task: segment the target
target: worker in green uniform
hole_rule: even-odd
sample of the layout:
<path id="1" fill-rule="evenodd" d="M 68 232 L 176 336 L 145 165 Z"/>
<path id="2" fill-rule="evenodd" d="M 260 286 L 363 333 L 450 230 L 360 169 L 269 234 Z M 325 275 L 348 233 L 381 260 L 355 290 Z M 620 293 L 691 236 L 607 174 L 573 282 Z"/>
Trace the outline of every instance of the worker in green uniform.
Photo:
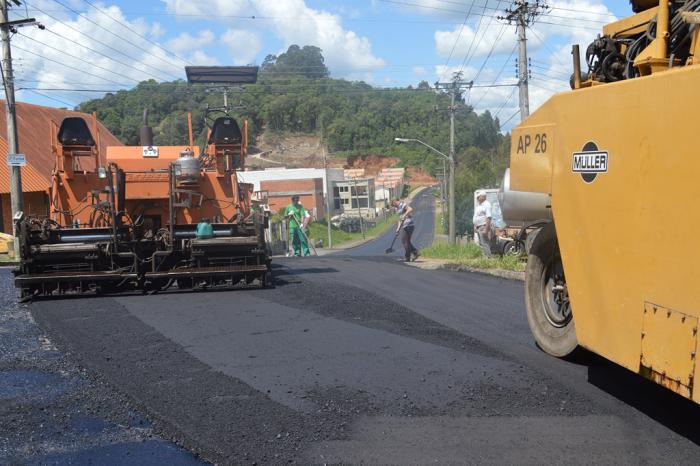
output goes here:
<path id="1" fill-rule="evenodd" d="M 287 207 L 285 211 L 285 215 L 289 220 L 289 226 L 294 252 L 294 256 L 309 256 L 310 253 L 306 235 L 303 230 L 305 230 L 310 219 L 310 215 L 299 201 L 299 196 L 292 196 L 292 202 Z"/>

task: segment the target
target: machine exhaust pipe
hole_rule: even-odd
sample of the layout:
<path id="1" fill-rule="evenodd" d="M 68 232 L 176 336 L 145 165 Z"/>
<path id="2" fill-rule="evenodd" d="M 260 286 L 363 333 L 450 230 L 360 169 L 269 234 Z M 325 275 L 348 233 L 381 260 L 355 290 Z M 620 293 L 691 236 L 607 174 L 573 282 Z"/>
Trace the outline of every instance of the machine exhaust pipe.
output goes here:
<path id="1" fill-rule="evenodd" d="M 516 191 L 510 190 L 510 169 L 506 169 L 501 187 L 498 196 L 504 221 L 508 226 L 520 226 L 539 221 L 551 221 L 551 202 L 549 193 L 543 193 Z"/>
<path id="2" fill-rule="evenodd" d="M 153 130 L 148 124 L 148 108 L 145 108 L 143 114 L 143 125 L 140 130 L 140 144 L 145 147 L 150 147 L 154 145 L 153 143 L 154 137 Z"/>

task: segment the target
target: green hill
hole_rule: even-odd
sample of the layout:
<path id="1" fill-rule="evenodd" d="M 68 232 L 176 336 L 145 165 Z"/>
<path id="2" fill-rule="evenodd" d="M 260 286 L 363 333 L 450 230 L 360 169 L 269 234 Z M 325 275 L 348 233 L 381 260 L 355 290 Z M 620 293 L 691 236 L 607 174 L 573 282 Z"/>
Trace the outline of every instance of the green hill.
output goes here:
<path id="1" fill-rule="evenodd" d="M 279 56 L 269 55 L 262 64 L 257 83 L 229 95 L 230 102 L 236 106 L 235 117 L 249 120 L 252 145 L 263 131 L 279 133 L 322 134 L 324 142 L 335 155 L 353 155 L 371 153 L 397 157 L 403 166 L 422 166 L 434 173 L 443 166 L 438 156 L 419 145 L 395 144 L 394 137 L 418 138 L 446 153 L 449 147 L 449 96 L 435 91 L 424 81 L 416 88 L 378 88 L 362 82 L 330 78 L 320 49 L 312 46 L 301 47 L 294 45 Z M 134 88 L 82 103 L 79 107 L 80 111 L 97 113 L 99 119 L 126 144 L 137 144 L 143 109 L 148 107 L 157 145 L 187 144 L 187 112 L 192 112 L 194 131 L 199 145 L 203 143 L 206 133 L 204 111 L 207 106 L 222 106 L 222 92 L 198 86 L 190 86 L 184 81 L 166 82 L 144 81 Z M 499 121 L 487 113 L 478 115 L 461 100 L 457 103 L 456 124 L 456 149 L 458 164 L 458 221 L 462 230 L 470 224 L 472 191 L 479 187 L 497 185 L 506 163 L 510 138 L 499 133 Z"/>

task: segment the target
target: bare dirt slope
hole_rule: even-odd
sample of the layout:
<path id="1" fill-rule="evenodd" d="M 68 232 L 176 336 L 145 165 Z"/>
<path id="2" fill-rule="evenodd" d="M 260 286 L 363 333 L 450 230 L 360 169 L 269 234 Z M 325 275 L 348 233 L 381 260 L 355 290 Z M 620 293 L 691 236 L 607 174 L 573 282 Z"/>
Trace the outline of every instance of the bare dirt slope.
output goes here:
<path id="1" fill-rule="evenodd" d="M 260 137 L 258 146 L 251 150 L 248 158 L 247 165 L 249 169 L 260 169 L 284 166 L 288 168 L 323 168 L 324 164 L 323 158 L 324 150 L 318 136 L 308 135 L 281 135 L 265 133 Z M 382 169 L 395 167 L 399 166 L 399 159 L 378 154 L 369 154 L 346 157 L 336 157 L 325 148 L 329 167 L 336 168 L 364 168 L 367 176 L 376 176 Z M 431 185 L 436 183 L 436 179 L 420 167 L 408 167 L 406 172 L 409 183 L 420 185 Z"/>

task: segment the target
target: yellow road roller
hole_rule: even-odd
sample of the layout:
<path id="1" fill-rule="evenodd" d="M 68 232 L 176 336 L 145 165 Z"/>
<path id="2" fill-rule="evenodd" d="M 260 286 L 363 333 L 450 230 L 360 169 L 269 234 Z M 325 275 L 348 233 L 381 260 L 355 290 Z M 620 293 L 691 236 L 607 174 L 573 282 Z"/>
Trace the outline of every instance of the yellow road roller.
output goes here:
<path id="1" fill-rule="evenodd" d="M 503 216 L 510 221 L 537 218 L 542 226 L 529 247 L 525 289 L 528 321 L 539 348 L 557 357 L 565 357 L 581 346 L 699 403 L 700 393 L 694 382 L 698 369 L 698 320 L 700 313 L 700 255 L 692 237 L 700 228 L 700 212 L 695 204 L 700 198 L 700 150 L 695 139 L 698 123 L 690 114 L 700 107 L 700 68 L 694 55 L 700 48 L 700 1 L 630 1 L 634 14 L 604 27 L 601 35 L 583 51 L 575 47 L 571 90 L 554 96 L 513 130 L 508 190 L 503 194 L 509 207 Z M 517 197 L 524 192 L 541 201 L 540 212 L 532 215 L 532 203 L 520 210 Z"/>

